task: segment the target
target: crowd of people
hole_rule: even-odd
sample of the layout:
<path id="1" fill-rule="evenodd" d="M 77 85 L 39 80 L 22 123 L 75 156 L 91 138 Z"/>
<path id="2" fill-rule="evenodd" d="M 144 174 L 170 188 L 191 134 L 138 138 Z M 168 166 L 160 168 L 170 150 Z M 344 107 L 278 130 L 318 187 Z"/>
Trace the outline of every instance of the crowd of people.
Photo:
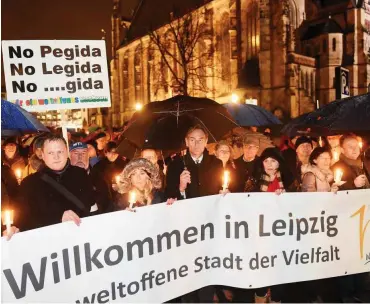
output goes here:
<path id="1" fill-rule="evenodd" d="M 217 143 L 213 155 L 207 151 L 208 133 L 202 126 L 198 125 L 189 129 L 184 139 L 186 150 L 164 157 L 162 152 L 147 146 L 131 159 L 117 152 L 118 144 L 108 132 L 100 131 L 84 140 L 66 140 L 60 135 L 53 133 L 35 138 L 31 147 L 22 144 L 21 138 L 7 138 L 2 144 L 2 210 L 9 209 L 14 210 L 13 226 L 3 232 L 9 239 L 16 233 L 72 220 L 79 226 L 83 217 L 121 210 L 135 211 L 138 207 L 160 203 L 172 204 L 179 200 L 218 194 L 225 195 L 231 192 L 272 192 L 280 195 L 285 192 L 335 192 L 343 190 L 370 189 L 370 153 L 365 153 L 368 149 L 368 139 L 352 134 L 315 138 L 304 136 L 283 139 L 279 146 L 261 149 L 259 141 L 247 133 L 243 140 L 243 153 L 237 159 L 234 154 L 235 148 L 226 139 Z M 309 282 L 287 284 L 252 290 L 246 290 L 222 286 L 208 286 L 175 299 L 170 302 L 257 302 L 261 303 L 286 301 L 301 302 L 358 302 L 370 294 L 369 273 Z M 227 169 L 231 181 L 224 187 L 222 177 Z M 343 174 L 339 180 L 336 176 L 337 170 Z"/>

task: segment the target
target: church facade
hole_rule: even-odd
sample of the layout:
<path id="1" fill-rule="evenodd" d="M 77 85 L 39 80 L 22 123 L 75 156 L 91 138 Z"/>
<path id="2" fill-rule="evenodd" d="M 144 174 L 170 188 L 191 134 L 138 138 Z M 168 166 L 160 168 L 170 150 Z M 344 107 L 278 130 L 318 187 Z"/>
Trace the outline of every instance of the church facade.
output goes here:
<path id="1" fill-rule="evenodd" d="M 113 58 L 110 65 L 112 106 L 105 114 L 104 122 L 113 126 L 120 126 L 131 117 L 137 103 L 146 103 L 169 98 L 179 93 L 178 89 L 172 80 L 173 76 L 163 64 L 160 52 L 150 47 L 152 42 L 148 29 L 157 29 L 159 33 L 163 33 L 169 28 L 169 24 L 174 18 L 173 11 L 188 14 L 201 11 L 203 15 L 201 21 L 206 29 L 206 33 L 198 43 L 195 52 L 210 50 L 205 67 L 199 66 L 199 73 L 204 76 L 207 89 L 200 90 L 193 80 L 189 82 L 189 94 L 195 96 L 205 96 L 222 103 L 231 102 L 232 98 L 245 102 L 251 100 L 271 111 L 278 109 L 284 112 L 287 117 L 295 117 L 306 112 L 314 110 L 317 104 L 322 105 L 338 98 L 338 89 L 344 91 L 344 95 L 355 95 L 367 93 L 370 82 L 370 1 L 340 0 L 193 0 L 184 1 L 170 0 L 160 2 L 141 0 L 130 22 L 123 21 L 119 13 L 120 0 L 114 0 L 114 12 L 112 16 L 112 30 Z M 169 62 L 172 71 L 179 71 L 176 60 Z M 189 6 L 177 9 L 177 6 Z"/>

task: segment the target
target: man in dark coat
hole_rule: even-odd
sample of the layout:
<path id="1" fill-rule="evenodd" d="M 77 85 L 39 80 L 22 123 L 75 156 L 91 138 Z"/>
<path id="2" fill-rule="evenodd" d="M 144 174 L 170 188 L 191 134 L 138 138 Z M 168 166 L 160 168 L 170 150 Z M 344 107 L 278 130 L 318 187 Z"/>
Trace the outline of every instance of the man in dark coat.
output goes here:
<path id="1" fill-rule="evenodd" d="M 340 137 L 340 141 L 341 153 L 339 161 L 334 164 L 332 170 L 336 175 L 336 170 L 340 170 L 343 172 L 342 181 L 346 182 L 338 188 L 341 190 L 370 189 L 369 181 L 370 175 L 370 164 L 368 159 L 361 159 L 361 151 L 358 139 L 355 134 L 346 134 Z M 370 273 L 364 273 L 335 278 L 337 285 L 337 289 L 343 302 L 368 302 L 368 300 L 358 300 L 364 293 L 370 294 L 370 284 L 369 286 L 370 277 Z"/>
<path id="2" fill-rule="evenodd" d="M 301 169 L 302 165 L 308 165 L 310 156 L 313 150 L 313 145 L 311 139 L 305 136 L 300 136 L 295 142 L 295 151 L 289 148 L 289 149 L 283 151 L 282 154 L 288 167 L 294 178 L 296 180 L 301 184 Z"/>
<path id="3" fill-rule="evenodd" d="M 244 192 L 245 184 L 247 180 L 255 175 L 256 169 L 260 167 L 260 159 L 257 155 L 259 148 L 259 140 L 250 135 L 250 137 L 246 136 L 243 140 L 243 155 L 235 161 L 236 173 L 237 179 L 237 183 L 235 189 L 236 192 Z"/>
<path id="4" fill-rule="evenodd" d="M 218 194 L 222 188 L 223 165 L 221 161 L 214 156 L 209 154 L 205 148 L 208 140 L 208 135 L 206 131 L 203 127 L 198 125 L 192 128 L 188 131 L 185 139 L 186 145 L 188 149 L 186 155 L 174 159 L 168 166 L 166 184 L 166 194 L 168 198 L 186 199 L 199 197 Z M 207 303 L 212 302 L 215 291 L 214 286 L 208 286 L 185 295 L 180 299 L 184 302 L 193 302 Z"/>
<path id="5" fill-rule="evenodd" d="M 340 139 L 341 153 L 339 161 L 332 166 L 332 170 L 335 174 L 337 170 L 341 170 L 343 172 L 342 181 L 346 181 L 343 185 L 338 188 L 341 190 L 370 189 L 369 181 L 370 171 L 370 162 L 366 159 L 362 159 L 360 154 L 361 152 L 358 139 L 356 135 L 352 134 L 344 134 Z"/>
<path id="6" fill-rule="evenodd" d="M 22 182 L 20 189 L 19 206 L 17 209 L 19 213 L 19 222 L 13 223 L 22 231 L 44 227 L 66 221 L 73 221 L 78 225 L 80 222 L 80 217 L 89 216 L 91 208 L 95 203 L 92 185 L 85 170 L 79 167 L 71 166 L 68 157 L 67 145 L 63 137 L 50 134 L 45 139 L 42 150 L 42 157 L 45 163 L 45 167 L 40 171 L 25 178 Z"/>

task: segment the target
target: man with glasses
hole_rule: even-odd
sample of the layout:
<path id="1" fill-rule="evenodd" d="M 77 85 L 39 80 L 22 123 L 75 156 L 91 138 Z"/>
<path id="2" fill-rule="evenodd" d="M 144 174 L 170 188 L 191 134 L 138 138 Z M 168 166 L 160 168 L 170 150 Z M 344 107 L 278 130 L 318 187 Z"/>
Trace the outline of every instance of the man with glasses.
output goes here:
<path id="1" fill-rule="evenodd" d="M 218 194 L 222 188 L 223 166 L 222 162 L 214 156 L 209 154 L 206 148 L 208 140 L 208 133 L 202 126 L 197 125 L 189 129 L 185 137 L 185 141 L 187 148 L 185 155 L 176 158 L 169 164 L 167 172 L 167 179 L 166 194 L 168 198 L 182 199 L 186 199 L 199 197 Z M 208 286 L 182 296 L 180 301 L 188 303 L 209 303 L 213 302 L 213 298 L 215 291 L 214 286 Z"/>
<path id="2" fill-rule="evenodd" d="M 236 189 L 237 192 L 244 192 L 245 183 L 250 176 L 254 176 L 255 171 L 258 166 L 260 162 L 260 158 L 257 155 L 259 148 L 259 140 L 251 136 L 246 136 L 243 141 L 243 155 L 235 161 L 235 164 L 237 172 L 237 177 L 238 183 Z"/>

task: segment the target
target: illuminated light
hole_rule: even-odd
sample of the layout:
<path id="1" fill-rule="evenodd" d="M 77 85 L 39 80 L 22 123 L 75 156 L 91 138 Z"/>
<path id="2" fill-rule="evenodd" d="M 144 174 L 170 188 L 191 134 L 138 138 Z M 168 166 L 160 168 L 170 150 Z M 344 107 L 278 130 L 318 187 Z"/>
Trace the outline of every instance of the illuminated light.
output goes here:
<path id="1" fill-rule="evenodd" d="M 239 101 L 239 96 L 237 94 L 233 93 L 231 96 L 231 99 L 232 103 L 238 103 Z"/>

